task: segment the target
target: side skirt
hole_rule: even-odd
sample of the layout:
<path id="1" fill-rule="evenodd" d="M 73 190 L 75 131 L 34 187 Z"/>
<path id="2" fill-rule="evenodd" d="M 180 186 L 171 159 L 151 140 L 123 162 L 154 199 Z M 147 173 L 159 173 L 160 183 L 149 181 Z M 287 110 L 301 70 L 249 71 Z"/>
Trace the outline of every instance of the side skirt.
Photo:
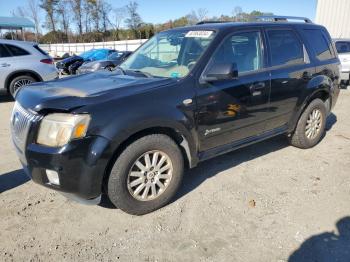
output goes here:
<path id="1" fill-rule="evenodd" d="M 287 125 L 284 125 L 284 126 L 267 131 L 258 135 L 249 137 L 241 140 L 236 141 L 232 143 L 210 149 L 199 153 L 199 162 L 204 161 L 211 158 L 227 153 L 238 149 L 252 144 L 260 142 L 265 140 L 282 134 L 287 133 L 288 129 Z"/>

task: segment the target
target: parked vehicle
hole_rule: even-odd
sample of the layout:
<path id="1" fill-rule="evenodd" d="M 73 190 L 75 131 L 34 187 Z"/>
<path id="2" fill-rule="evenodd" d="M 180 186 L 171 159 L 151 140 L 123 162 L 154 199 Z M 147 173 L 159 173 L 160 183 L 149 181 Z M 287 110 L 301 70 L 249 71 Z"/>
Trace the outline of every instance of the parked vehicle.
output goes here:
<path id="1" fill-rule="evenodd" d="M 95 61 L 104 60 L 111 54 L 117 51 L 109 49 L 93 49 L 88 51 L 84 52 L 77 56 L 75 55 L 72 56 L 62 60 L 56 63 L 57 69 L 61 71 L 62 73 L 67 74 L 75 74 L 77 69 L 83 64 L 87 62 Z"/>
<path id="2" fill-rule="evenodd" d="M 185 169 L 194 167 L 205 160 L 278 135 L 285 134 L 291 145 L 304 149 L 314 147 L 324 135 L 327 116 L 336 103 L 339 92 L 339 61 L 335 48 L 325 27 L 308 22 L 279 22 L 283 17 L 271 17 L 278 22 L 232 23 L 204 23 L 200 25 L 174 29 L 157 34 L 136 51 L 113 73 L 103 71 L 32 86 L 22 90 L 17 95 L 11 121 L 12 138 L 18 155 L 27 173 L 35 182 L 73 197 L 97 204 L 105 192 L 117 207 L 131 214 L 142 215 L 168 204 L 180 186 Z"/>
<path id="3" fill-rule="evenodd" d="M 79 67 L 77 73 L 80 74 L 84 73 L 93 72 L 104 69 L 105 70 L 111 71 L 113 70 L 130 56 L 133 53 L 130 51 L 118 51 L 109 55 L 106 60 L 95 61 L 86 63 Z"/>
<path id="4" fill-rule="evenodd" d="M 36 82 L 52 80 L 58 77 L 58 73 L 53 63 L 52 58 L 45 53 L 36 43 L 0 39 L 0 89 L 6 89 L 12 96 L 21 88 L 31 83 Z"/>
<path id="5" fill-rule="evenodd" d="M 350 77 L 350 39 L 336 39 L 334 40 L 341 64 L 341 72 L 340 77 L 343 85 L 345 86 L 350 85 L 350 81 L 349 83 Z"/>

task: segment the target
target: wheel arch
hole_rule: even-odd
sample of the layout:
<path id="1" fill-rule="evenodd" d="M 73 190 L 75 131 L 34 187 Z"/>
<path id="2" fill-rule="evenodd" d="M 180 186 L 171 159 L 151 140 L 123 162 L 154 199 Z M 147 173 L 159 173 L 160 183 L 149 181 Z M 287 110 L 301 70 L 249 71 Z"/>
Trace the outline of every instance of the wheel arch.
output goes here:
<path id="1" fill-rule="evenodd" d="M 19 76 L 26 75 L 33 77 L 33 78 L 39 82 L 42 82 L 43 80 L 41 76 L 36 72 L 31 70 L 17 70 L 8 75 L 5 81 L 5 86 L 8 91 L 9 91 L 10 84 L 13 79 Z"/>
<path id="2" fill-rule="evenodd" d="M 307 87 L 299 98 L 296 108 L 294 116 L 291 121 L 289 127 L 289 131 L 294 131 L 297 123 L 301 115 L 310 103 L 314 100 L 318 98 L 325 102 L 328 111 L 330 110 L 332 101 L 331 102 L 332 97 L 331 94 L 332 82 L 330 78 L 326 76 L 317 76 L 309 82 Z"/>
<path id="3" fill-rule="evenodd" d="M 173 126 L 167 125 L 163 123 L 162 125 L 152 125 L 145 127 L 136 129 L 131 133 L 127 136 L 125 136 L 116 143 L 114 143 L 112 151 L 113 151 L 113 155 L 110 159 L 104 174 L 102 186 L 106 185 L 111 171 L 115 162 L 119 156 L 125 149 L 128 146 L 138 139 L 145 136 L 153 134 L 163 134 L 169 136 L 179 147 L 183 156 L 186 169 L 187 168 L 191 168 L 196 166 L 198 162 L 198 158 L 196 154 L 194 142 L 192 137 L 186 132 L 187 134 L 182 130 Z"/>

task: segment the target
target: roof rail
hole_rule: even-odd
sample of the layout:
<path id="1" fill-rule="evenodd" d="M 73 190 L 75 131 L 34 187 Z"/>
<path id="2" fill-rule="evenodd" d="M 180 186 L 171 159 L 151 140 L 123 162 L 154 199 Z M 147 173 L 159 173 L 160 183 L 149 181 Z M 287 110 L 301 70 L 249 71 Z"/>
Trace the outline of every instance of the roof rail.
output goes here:
<path id="1" fill-rule="evenodd" d="M 230 21 L 222 21 L 208 20 L 203 20 L 205 21 L 201 21 L 196 24 L 197 25 L 209 24 L 216 23 L 223 23 L 232 22 Z"/>
<path id="2" fill-rule="evenodd" d="M 312 23 L 312 22 L 309 18 L 303 17 L 285 16 L 278 16 L 270 15 L 272 16 L 266 15 L 264 16 L 256 16 L 255 19 L 258 20 L 271 20 L 275 22 L 288 22 L 288 20 L 301 20 L 305 22 L 306 23 Z"/>

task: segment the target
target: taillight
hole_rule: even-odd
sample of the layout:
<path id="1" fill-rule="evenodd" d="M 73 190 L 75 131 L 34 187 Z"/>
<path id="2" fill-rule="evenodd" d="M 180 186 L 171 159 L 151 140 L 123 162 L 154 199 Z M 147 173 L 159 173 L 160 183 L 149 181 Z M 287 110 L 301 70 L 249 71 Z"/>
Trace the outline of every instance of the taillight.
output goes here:
<path id="1" fill-rule="evenodd" d="M 53 64 L 53 62 L 54 64 L 53 59 L 43 59 L 39 61 L 46 64 Z"/>

